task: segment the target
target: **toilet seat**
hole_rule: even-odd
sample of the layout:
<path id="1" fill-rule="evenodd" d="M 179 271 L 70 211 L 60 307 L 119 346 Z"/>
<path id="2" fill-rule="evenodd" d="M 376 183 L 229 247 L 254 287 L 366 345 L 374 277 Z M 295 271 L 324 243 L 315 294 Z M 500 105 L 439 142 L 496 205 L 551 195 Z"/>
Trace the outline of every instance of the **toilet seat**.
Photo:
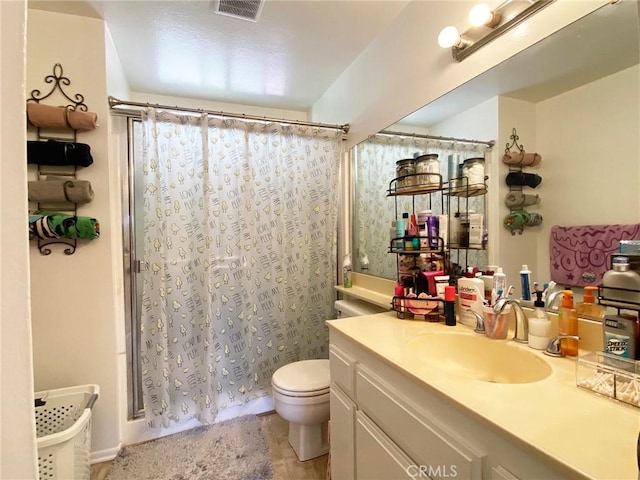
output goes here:
<path id="1" fill-rule="evenodd" d="M 329 360 L 325 359 L 307 360 L 294 362 L 279 368 L 272 376 L 272 386 L 274 390 L 283 395 L 295 397 L 310 397 L 323 395 L 329 392 L 330 379 L 329 368 Z"/>
<path id="2" fill-rule="evenodd" d="M 306 392 L 296 391 L 291 391 L 281 388 L 276 385 L 272 383 L 272 387 L 273 391 L 285 396 L 290 397 L 298 397 L 302 398 L 307 397 L 315 397 L 328 394 L 330 391 L 329 387 L 323 389 L 310 391 Z"/>

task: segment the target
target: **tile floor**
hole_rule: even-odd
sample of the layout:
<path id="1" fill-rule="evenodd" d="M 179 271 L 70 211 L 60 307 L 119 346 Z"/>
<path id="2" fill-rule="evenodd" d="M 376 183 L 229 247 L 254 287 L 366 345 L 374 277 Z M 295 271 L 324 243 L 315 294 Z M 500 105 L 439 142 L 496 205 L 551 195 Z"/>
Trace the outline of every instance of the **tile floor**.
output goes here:
<path id="1" fill-rule="evenodd" d="M 288 424 L 274 412 L 260 416 L 262 423 L 263 431 L 273 465 L 274 473 L 273 480 L 325 480 L 327 467 L 327 455 L 303 462 L 299 462 L 293 450 L 288 442 Z M 104 480 L 111 465 L 111 461 L 92 465 L 91 472 L 91 480 Z"/>

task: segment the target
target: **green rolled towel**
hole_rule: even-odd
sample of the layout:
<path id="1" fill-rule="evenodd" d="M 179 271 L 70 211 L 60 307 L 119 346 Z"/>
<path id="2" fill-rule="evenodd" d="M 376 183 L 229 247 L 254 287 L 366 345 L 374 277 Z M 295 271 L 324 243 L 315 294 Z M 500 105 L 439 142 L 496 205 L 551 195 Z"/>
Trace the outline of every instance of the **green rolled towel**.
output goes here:
<path id="1" fill-rule="evenodd" d="M 65 214 L 59 212 L 37 211 L 34 215 L 30 216 L 30 231 L 33 236 L 43 238 L 42 234 L 43 228 L 36 228 L 44 225 L 49 232 L 54 232 L 56 236 L 64 238 L 91 240 L 99 237 L 100 233 L 99 228 L 99 223 L 95 218 L 83 216 L 77 216 Z M 52 238 L 49 234 L 46 238 Z"/>

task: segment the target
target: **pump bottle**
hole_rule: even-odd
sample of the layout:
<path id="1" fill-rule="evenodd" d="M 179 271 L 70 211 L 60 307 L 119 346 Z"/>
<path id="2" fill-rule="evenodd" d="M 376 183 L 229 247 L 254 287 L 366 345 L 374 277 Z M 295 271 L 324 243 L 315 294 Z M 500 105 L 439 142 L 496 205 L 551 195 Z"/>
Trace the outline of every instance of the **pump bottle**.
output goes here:
<path id="1" fill-rule="evenodd" d="M 575 305 L 578 317 L 588 317 L 600 319 L 603 319 L 605 315 L 605 311 L 604 307 L 596 303 L 595 292 L 598 288 L 594 286 L 584 286 L 584 292 L 583 301 Z"/>
<path id="2" fill-rule="evenodd" d="M 529 318 L 528 339 L 528 345 L 532 348 L 542 350 L 546 349 L 551 338 L 551 322 L 548 316 L 544 310 L 544 303 L 541 299 L 542 295 L 542 291 L 536 291 L 535 294 L 537 298 L 534 302 L 534 311 Z"/>
<path id="3" fill-rule="evenodd" d="M 564 290 L 562 300 L 561 307 L 558 314 L 558 327 L 560 335 L 578 335 L 578 319 L 576 310 L 574 307 L 572 290 Z M 573 339 L 561 339 L 561 350 L 563 355 L 574 357 L 578 355 L 578 341 Z"/>

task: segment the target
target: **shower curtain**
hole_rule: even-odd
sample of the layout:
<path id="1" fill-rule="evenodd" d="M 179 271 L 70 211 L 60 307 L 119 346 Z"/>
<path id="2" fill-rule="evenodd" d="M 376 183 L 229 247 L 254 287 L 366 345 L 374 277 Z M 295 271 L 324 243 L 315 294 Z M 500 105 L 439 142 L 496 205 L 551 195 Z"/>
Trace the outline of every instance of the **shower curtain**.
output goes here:
<path id="1" fill-rule="evenodd" d="M 336 267 L 337 189 L 339 162 L 342 147 L 341 132 L 326 129 L 185 115 L 147 109 L 143 114 L 144 249 L 147 268 L 143 277 L 141 325 L 141 350 L 143 393 L 146 419 L 150 427 L 167 427 L 171 421 L 182 422 L 195 418 L 204 424 L 212 424 L 219 409 L 248 402 L 268 392 L 272 373 L 284 364 L 301 359 L 328 357 L 328 333 L 323 321 L 331 316 Z"/>
<path id="2" fill-rule="evenodd" d="M 427 139 L 418 137 L 387 135 L 375 135 L 357 146 L 355 173 L 358 186 L 355 193 L 354 220 L 356 225 L 355 250 L 358 259 L 367 258 L 369 266 L 369 274 L 390 279 L 397 279 L 397 257 L 389 254 L 391 222 L 395 219 L 395 199 L 384 194 L 390 189 L 390 181 L 396 177 L 395 162 L 402 159 L 413 158 L 415 154 L 436 153 L 438 157 L 443 182 L 448 181 L 448 155 L 456 155 L 461 161 L 468 158 L 483 157 L 487 148 L 485 145 Z M 409 197 L 395 197 L 399 212 L 413 212 L 415 203 L 415 211 L 431 209 L 436 213 L 443 212 L 440 195 Z M 470 251 L 464 260 L 475 265 L 486 265 L 486 252 Z M 483 198 L 473 197 L 468 200 L 468 209 L 483 213 Z M 455 252 L 452 260 L 459 261 Z"/>

